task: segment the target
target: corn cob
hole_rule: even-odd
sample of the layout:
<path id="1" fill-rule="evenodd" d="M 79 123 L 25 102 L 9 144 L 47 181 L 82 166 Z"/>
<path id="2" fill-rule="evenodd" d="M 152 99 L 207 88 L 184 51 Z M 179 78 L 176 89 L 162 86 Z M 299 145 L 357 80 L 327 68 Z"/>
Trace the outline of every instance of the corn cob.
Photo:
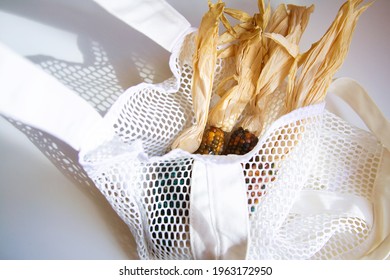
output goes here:
<path id="1" fill-rule="evenodd" d="M 288 73 L 298 54 L 298 49 L 296 44 L 300 39 L 312 11 L 314 7 L 285 6 L 283 5 L 278 8 L 278 14 L 274 14 L 270 21 L 270 26 L 263 27 L 269 32 L 262 35 L 265 37 L 271 37 L 275 42 L 271 40 L 263 40 L 265 51 L 267 52 L 263 60 L 264 65 L 261 72 L 257 77 L 255 95 L 248 103 L 249 112 L 242 120 L 240 128 L 233 133 L 226 149 L 225 154 L 237 154 L 242 155 L 247 153 L 254 148 L 258 141 L 257 135 L 260 135 L 263 128 L 264 119 L 264 115 L 267 111 L 266 108 L 276 89 L 280 88 Z M 285 46 L 276 44 L 278 38 L 284 38 Z M 295 23 L 294 28 L 288 29 L 288 22 Z M 282 24 L 277 24 L 273 21 L 282 22 Z M 280 34 L 274 32 L 281 32 Z"/>
<path id="2" fill-rule="evenodd" d="M 207 119 L 211 98 L 216 66 L 219 25 L 225 6 L 221 0 L 214 4 L 209 0 L 209 11 L 203 17 L 196 37 L 195 44 L 196 49 L 193 55 L 192 65 L 193 69 L 191 89 L 195 123 L 192 126 L 185 128 L 172 144 L 172 149 L 180 148 L 189 152 L 193 153 L 199 148 L 205 128 L 207 124 Z"/>
<path id="3" fill-rule="evenodd" d="M 232 130 L 248 103 L 255 94 L 255 88 L 254 84 L 260 74 L 263 56 L 261 24 L 265 22 L 260 14 L 252 17 L 240 11 L 228 9 L 225 12 L 245 25 L 247 29 L 239 29 L 232 31 L 234 29 L 224 17 L 222 22 L 228 30 L 223 37 L 222 43 L 231 43 L 232 53 L 235 53 L 235 64 L 236 66 L 235 73 L 225 80 L 233 81 L 233 86 L 228 89 L 223 88 L 224 83 L 220 84 L 217 89 L 217 93 L 222 91 L 222 94 L 218 94 L 220 98 L 216 105 L 211 108 L 208 117 L 209 130 L 205 131 L 199 148 L 197 153 L 218 155 L 223 154 L 223 147 L 225 135 L 232 132 Z M 251 137 L 248 137 L 248 141 L 243 141 L 247 147 Z M 237 44 L 238 40 L 241 43 Z M 266 11 L 270 11 L 270 8 Z M 263 1 L 258 2 L 263 3 Z"/>
<path id="4" fill-rule="evenodd" d="M 240 127 L 234 131 L 231 136 L 225 150 L 224 149 L 224 154 L 232 154 L 243 155 L 247 153 L 253 149 L 256 145 L 258 141 L 258 138 L 252 133 L 245 129 L 245 130 L 241 127 Z"/>
<path id="5" fill-rule="evenodd" d="M 221 155 L 223 151 L 225 138 L 225 134 L 224 131 L 219 128 L 212 126 L 205 130 L 205 131 L 202 137 L 202 141 L 200 146 L 196 153 L 201 154 L 217 155 Z"/>

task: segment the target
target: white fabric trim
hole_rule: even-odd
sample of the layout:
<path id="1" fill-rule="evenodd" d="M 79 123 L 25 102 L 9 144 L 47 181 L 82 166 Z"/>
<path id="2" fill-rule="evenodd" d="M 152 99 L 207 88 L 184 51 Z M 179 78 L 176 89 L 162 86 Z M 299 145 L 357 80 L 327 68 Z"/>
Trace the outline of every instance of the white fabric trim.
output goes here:
<path id="1" fill-rule="evenodd" d="M 245 181 L 243 175 L 243 171 L 240 164 L 213 164 L 195 160 L 193 165 L 191 191 L 190 221 L 190 225 L 191 246 L 196 259 L 245 259 L 247 252 L 249 229 L 249 217 L 248 212 Z M 234 205 L 230 204 L 234 200 Z"/>

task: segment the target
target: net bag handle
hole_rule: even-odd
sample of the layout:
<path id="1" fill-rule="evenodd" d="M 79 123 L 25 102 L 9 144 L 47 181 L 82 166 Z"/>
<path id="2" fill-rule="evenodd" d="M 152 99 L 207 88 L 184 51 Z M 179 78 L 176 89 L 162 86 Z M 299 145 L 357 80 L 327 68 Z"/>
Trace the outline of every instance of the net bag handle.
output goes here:
<path id="1" fill-rule="evenodd" d="M 164 0 L 133 0 L 129 1 L 119 0 L 93 0 L 110 13 L 149 38 L 171 53 L 173 48 L 181 37 L 191 28 L 191 24 L 177 11 Z"/>
<path id="2" fill-rule="evenodd" d="M 390 123 L 383 114 L 364 88 L 356 81 L 350 78 L 343 77 L 334 80 L 329 89 L 329 93 L 332 93 L 339 97 L 349 105 L 360 117 L 369 129 L 384 147 L 384 151 L 382 157 L 382 161 L 377 175 L 374 193 L 374 225 L 373 229 L 374 239 L 374 243 L 371 249 L 363 258 L 372 259 L 387 259 L 390 255 L 390 220 L 389 216 L 390 210 Z"/>
<path id="3" fill-rule="evenodd" d="M 71 90 L 24 58 L 19 55 L 0 42 L 0 114 L 9 117 L 46 132 L 65 142 L 79 152 L 86 135 L 92 128 L 102 124 L 102 117 L 84 100 L 78 96 Z M 112 14 L 160 45 L 169 52 L 177 42 L 190 27 L 190 23 L 164 0 L 133 0 L 129 1 L 117 0 L 94 0 Z"/>

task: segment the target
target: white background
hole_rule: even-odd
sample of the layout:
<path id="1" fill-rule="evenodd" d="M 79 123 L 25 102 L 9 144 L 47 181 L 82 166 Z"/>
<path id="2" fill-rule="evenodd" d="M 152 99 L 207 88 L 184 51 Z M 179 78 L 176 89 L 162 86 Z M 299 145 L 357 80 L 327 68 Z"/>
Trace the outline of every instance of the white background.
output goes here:
<path id="1" fill-rule="evenodd" d="M 2 118 L 0 118 L 0 259 L 123 259 L 136 257 L 126 228 L 107 205 L 71 183 L 50 162 L 23 134 Z M 24 56 L 47 55 L 70 62 L 84 63 L 83 51 L 77 46 L 77 39 L 84 37 L 91 38 L 105 47 L 121 78 L 120 82 L 124 88 L 134 85 L 142 81 L 136 70 L 132 55 L 135 51 L 157 70 L 153 82 L 161 81 L 170 76 L 168 65 L 169 54 L 144 38 L 117 20 L 111 18 L 89 0 L 0 0 L 0 40 Z M 358 80 L 367 90 L 388 119 L 390 118 L 388 85 L 390 60 L 389 54 L 390 0 L 378 0 L 362 16 L 358 23 L 348 57 L 337 76 L 347 76 Z M 315 4 L 316 8 L 302 41 L 302 51 L 307 49 L 311 44 L 320 38 L 332 21 L 343 1 L 339 0 L 323 1 L 289 1 L 285 2 L 304 5 Z M 207 0 L 167 0 L 194 25 L 198 26 L 202 15 L 207 9 Z M 256 11 L 257 0 L 231 0 L 226 2 L 229 7 L 240 8 L 251 13 Z M 330 100 L 333 109 L 358 126 L 365 127 L 347 107 L 335 107 Z M 283 1 L 271 1 L 273 7 Z"/>

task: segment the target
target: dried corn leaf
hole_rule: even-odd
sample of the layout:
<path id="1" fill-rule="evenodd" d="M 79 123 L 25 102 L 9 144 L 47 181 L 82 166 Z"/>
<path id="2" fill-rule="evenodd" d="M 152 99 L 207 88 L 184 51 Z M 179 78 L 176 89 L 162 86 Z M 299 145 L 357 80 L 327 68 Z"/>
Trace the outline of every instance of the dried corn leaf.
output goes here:
<path id="1" fill-rule="evenodd" d="M 317 43 L 313 44 L 309 51 L 302 55 L 291 72 L 288 89 L 288 97 L 286 101 L 286 107 L 287 111 L 291 111 L 297 108 L 320 102 L 324 100 L 328 88 L 337 70 L 341 67 L 348 52 L 354 30 L 358 19 L 363 12 L 367 9 L 370 4 L 365 5 L 359 8 L 362 0 L 348 0 L 340 9 L 335 19 L 327 31 Z"/>
<path id="2" fill-rule="evenodd" d="M 219 23 L 224 10 L 225 5 L 221 0 L 214 4 L 209 1 L 209 11 L 203 16 L 196 39 L 196 47 L 193 59 L 192 97 L 193 106 L 196 123 L 192 126 L 182 132 L 176 139 L 172 145 L 172 149 L 179 148 L 192 153 L 198 149 L 202 139 L 202 135 L 206 125 L 212 90 L 217 56 L 217 41 L 219 29 Z"/>

